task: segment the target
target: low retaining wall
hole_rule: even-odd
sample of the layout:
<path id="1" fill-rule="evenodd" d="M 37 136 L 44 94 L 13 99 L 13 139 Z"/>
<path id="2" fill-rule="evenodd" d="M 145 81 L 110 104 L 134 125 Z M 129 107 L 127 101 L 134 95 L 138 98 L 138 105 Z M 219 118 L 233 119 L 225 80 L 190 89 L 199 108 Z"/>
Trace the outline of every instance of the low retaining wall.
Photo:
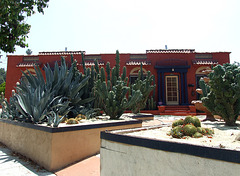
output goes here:
<path id="1" fill-rule="evenodd" d="M 221 175 L 225 175 L 238 176 L 240 172 L 240 152 L 238 151 L 205 147 L 187 144 L 177 143 L 139 137 L 127 136 L 127 133 L 135 131 L 133 130 L 124 130 L 120 133 L 106 132 L 101 132 L 101 147 L 100 151 L 101 163 L 101 176 L 123 175 L 136 175 L 140 176 L 153 175 L 165 175 L 169 176 L 182 175 L 206 175 L 210 176 Z"/>
<path id="2" fill-rule="evenodd" d="M 55 171 L 60 169 L 72 163 L 93 155 L 100 152 L 100 131 L 119 129 L 123 129 L 141 127 L 143 122 L 136 120 L 123 121 L 100 123 L 98 124 L 82 125 L 54 128 L 31 124 L 12 121 L 8 120 L 0 119 L 0 141 L 6 145 L 13 150 L 31 159 L 46 169 L 50 171 Z"/>
<path id="3" fill-rule="evenodd" d="M 152 114 L 147 113 L 143 113 L 135 114 L 130 113 L 128 114 L 124 114 L 126 115 L 130 118 L 136 119 L 139 120 L 144 120 L 142 121 L 149 120 L 154 120 L 154 115 Z"/>

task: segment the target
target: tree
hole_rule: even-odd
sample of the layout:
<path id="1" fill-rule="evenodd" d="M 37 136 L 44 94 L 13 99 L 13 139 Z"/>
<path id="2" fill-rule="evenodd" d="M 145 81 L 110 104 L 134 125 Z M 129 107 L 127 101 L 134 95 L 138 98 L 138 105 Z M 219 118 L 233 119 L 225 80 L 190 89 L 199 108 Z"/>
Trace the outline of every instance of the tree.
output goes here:
<path id="1" fill-rule="evenodd" d="M 213 114 L 221 116 L 224 120 L 226 125 L 230 126 L 234 126 L 239 114 L 240 110 L 240 93 L 239 95 L 240 89 L 240 70 L 239 66 L 235 64 L 231 64 L 227 63 L 222 66 L 221 65 L 217 65 L 217 66 L 213 68 L 213 72 L 209 74 L 210 82 L 209 80 L 210 91 L 207 95 L 206 97 L 202 97 L 201 99 L 204 105 L 205 106 L 206 106 L 208 110 L 212 112 Z"/>
<path id="2" fill-rule="evenodd" d="M 27 55 L 31 55 L 32 54 L 32 50 L 31 49 L 27 49 L 26 52 Z"/>
<path id="3" fill-rule="evenodd" d="M 26 18 L 29 17 L 36 12 L 35 7 L 39 13 L 44 13 L 43 9 L 47 7 L 47 2 L 48 4 L 49 0 L 1 0 L 0 3 L 0 50 L 4 51 L 5 52 L 13 53 L 15 50 L 15 46 L 19 46 L 23 48 L 27 46 L 28 46 L 26 42 L 27 35 L 30 31 L 30 25 L 26 23 Z"/>

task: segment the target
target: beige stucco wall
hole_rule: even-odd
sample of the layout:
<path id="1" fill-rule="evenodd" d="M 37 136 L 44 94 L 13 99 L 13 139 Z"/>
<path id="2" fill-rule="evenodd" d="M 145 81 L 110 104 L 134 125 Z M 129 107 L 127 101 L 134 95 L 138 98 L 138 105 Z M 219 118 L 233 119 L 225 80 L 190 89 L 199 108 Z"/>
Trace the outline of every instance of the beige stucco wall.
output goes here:
<path id="1" fill-rule="evenodd" d="M 101 176 L 112 176 L 114 175 L 129 176 L 185 176 L 189 175 L 190 176 L 194 175 L 201 176 L 214 176 L 219 175 L 223 176 L 228 175 L 235 176 L 239 176 L 240 172 L 240 164 L 233 163 L 216 160 L 208 159 L 189 155 L 150 149 L 148 148 L 118 143 L 102 139 L 101 142 L 100 156 L 101 158 Z"/>
<path id="2" fill-rule="evenodd" d="M 49 141 L 52 141 L 52 135 L 49 133 L 43 131 L 37 130 L 33 130 L 33 129 L 20 126 L 17 126 L 12 124 L 0 122 L 0 142 L 4 143 L 6 145 L 14 151 L 18 152 L 25 156 L 30 158 L 42 166 L 47 168 L 47 166 L 51 164 L 51 159 L 52 151 L 50 150 L 52 145 L 53 144 Z"/>
<path id="3" fill-rule="evenodd" d="M 139 124 L 132 124 L 130 125 L 116 126 L 101 128 L 97 128 L 93 129 L 83 130 L 67 132 L 58 133 L 54 133 L 52 141 L 52 155 L 51 160 L 52 158 L 51 170 L 55 170 L 74 162 L 77 161 L 81 160 L 87 157 L 91 156 L 100 152 L 100 132 L 102 131 L 109 130 L 124 129 L 141 127 L 143 125 Z"/>
<path id="4" fill-rule="evenodd" d="M 28 157 L 46 169 L 50 171 L 54 171 L 64 167 L 72 163 L 83 159 L 94 154 L 99 153 L 100 149 L 100 131 L 116 129 L 121 129 L 141 127 L 141 123 L 135 124 L 126 125 L 101 128 L 90 129 L 65 132 L 51 133 L 38 130 L 15 125 L 3 122 L 0 122 L 0 141 L 6 145 L 13 150 L 23 155 Z"/>

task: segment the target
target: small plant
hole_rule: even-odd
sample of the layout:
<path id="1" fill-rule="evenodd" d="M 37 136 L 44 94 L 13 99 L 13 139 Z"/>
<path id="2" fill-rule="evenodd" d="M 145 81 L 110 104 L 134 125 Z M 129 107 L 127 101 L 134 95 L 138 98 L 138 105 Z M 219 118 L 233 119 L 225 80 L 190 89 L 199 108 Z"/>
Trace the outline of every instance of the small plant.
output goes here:
<path id="1" fill-rule="evenodd" d="M 192 124 L 196 127 L 201 127 L 201 123 L 199 119 L 195 116 L 187 116 L 184 120 L 184 124 L 187 125 L 188 124 Z"/>
<path id="2" fill-rule="evenodd" d="M 66 124 L 78 124 L 78 122 L 79 124 L 78 119 L 74 118 L 69 118 L 71 119 L 66 120 Z"/>
<path id="3" fill-rule="evenodd" d="M 172 128 L 176 127 L 177 126 L 183 125 L 184 124 L 184 120 L 182 119 L 181 119 L 174 121 L 172 124 Z"/>
<path id="4" fill-rule="evenodd" d="M 169 134 L 170 135 L 175 138 L 185 138 L 185 136 L 191 136 L 189 137 L 199 138 L 204 136 L 202 135 L 213 135 L 214 133 L 213 129 L 205 128 L 203 128 L 202 129 L 200 120 L 195 116 L 188 116 L 184 119 L 176 120 L 172 123 L 172 128 Z"/>

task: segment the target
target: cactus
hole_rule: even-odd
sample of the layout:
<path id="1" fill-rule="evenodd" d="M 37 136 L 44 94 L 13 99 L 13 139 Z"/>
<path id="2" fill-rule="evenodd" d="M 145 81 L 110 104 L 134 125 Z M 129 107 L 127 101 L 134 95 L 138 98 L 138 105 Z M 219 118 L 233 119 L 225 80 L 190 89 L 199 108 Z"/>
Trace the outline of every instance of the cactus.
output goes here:
<path id="1" fill-rule="evenodd" d="M 172 128 L 177 127 L 175 126 L 183 125 L 184 124 L 184 120 L 182 119 L 178 119 L 180 120 L 175 120 L 172 124 Z"/>
<path id="2" fill-rule="evenodd" d="M 197 132 L 198 132 L 204 135 L 208 133 L 206 131 L 205 128 L 199 127 L 198 127 L 197 128 Z"/>
<path id="3" fill-rule="evenodd" d="M 194 138 L 198 138 L 203 137 L 203 134 L 198 132 L 196 132 L 193 136 Z"/>
<path id="4" fill-rule="evenodd" d="M 150 110 L 156 110 L 157 109 L 156 102 L 153 97 L 155 96 L 150 96 L 147 101 L 147 105 L 146 105 L 145 109 Z"/>
<path id="5" fill-rule="evenodd" d="M 214 130 L 209 128 L 205 128 L 206 133 L 207 135 L 211 135 L 214 134 Z"/>
<path id="6" fill-rule="evenodd" d="M 77 119 L 73 118 L 69 118 L 71 119 L 66 120 L 66 124 L 78 124 L 79 123 Z"/>
<path id="7" fill-rule="evenodd" d="M 184 134 L 188 136 L 192 136 L 197 132 L 197 128 L 193 125 L 191 124 L 187 124 L 189 125 L 185 125 L 183 128 Z"/>
<path id="8" fill-rule="evenodd" d="M 95 92 L 95 96 L 99 101 L 100 108 L 108 115 L 110 116 L 110 119 L 117 119 L 122 115 L 125 110 L 131 106 L 136 105 L 136 102 L 138 102 L 142 95 L 140 91 L 140 90 L 133 91 L 131 97 L 130 95 L 127 99 L 127 93 L 128 95 L 130 89 L 127 85 L 128 78 L 126 76 L 126 69 L 124 66 L 122 75 L 121 76 L 119 71 L 120 67 L 120 60 L 119 53 L 117 50 L 116 55 L 116 65 L 111 70 L 109 63 L 107 63 L 106 72 L 105 72 L 104 68 L 101 68 L 101 72 L 102 73 L 98 74 L 99 78 L 95 83 L 95 87 L 94 88 Z M 107 72 L 107 76 L 105 75 Z M 107 80 L 104 79 L 107 78 Z"/>
<path id="9" fill-rule="evenodd" d="M 199 87 L 200 87 L 202 91 L 202 95 L 199 96 L 201 97 L 206 97 L 210 91 L 210 87 L 207 83 L 206 84 L 202 78 L 199 80 Z"/>
<path id="10" fill-rule="evenodd" d="M 171 130 L 170 135 L 172 135 L 172 137 L 177 138 L 182 138 L 184 136 L 183 129 L 181 126 L 176 126 Z"/>
<path id="11" fill-rule="evenodd" d="M 195 116 L 188 116 L 184 119 L 184 123 L 185 125 L 188 124 L 192 124 L 196 127 L 201 127 L 201 123 L 199 119 Z"/>
<path id="12" fill-rule="evenodd" d="M 190 136 L 195 138 L 199 138 L 203 136 L 204 135 L 212 135 L 214 134 L 214 130 L 209 128 L 203 128 L 201 127 L 201 123 L 199 119 L 195 116 L 188 116 L 184 118 L 186 119 L 175 120 L 172 124 L 172 128 L 169 134 L 173 136 L 171 137 L 178 138 L 182 138 L 185 136 Z"/>
<path id="13" fill-rule="evenodd" d="M 208 110 L 212 112 L 213 114 L 221 116 L 225 122 L 226 125 L 231 126 L 235 126 L 240 110 L 240 93 L 239 95 L 240 89 L 240 70 L 239 66 L 235 64 L 231 64 L 227 63 L 222 66 L 218 65 L 213 68 L 213 72 L 209 74 L 210 82 L 209 80 L 210 91 L 207 95 L 207 96 L 201 99 L 204 105 L 205 106 L 206 106 Z"/>
<path id="14" fill-rule="evenodd" d="M 155 87 L 154 83 L 153 85 L 154 80 L 154 76 L 153 75 L 152 76 L 150 71 L 147 72 L 147 75 L 145 79 L 143 77 L 142 63 L 140 69 L 140 70 L 138 74 L 138 78 L 135 82 L 135 83 L 131 85 L 131 89 L 137 91 L 135 90 L 140 90 L 142 95 L 138 102 L 130 107 L 133 113 L 135 114 L 140 112 L 140 110 L 145 108 L 146 107 L 146 103 L 150 94 L 153 90 Z M 130 91 L 133 92 L 135 91 Z"/>

